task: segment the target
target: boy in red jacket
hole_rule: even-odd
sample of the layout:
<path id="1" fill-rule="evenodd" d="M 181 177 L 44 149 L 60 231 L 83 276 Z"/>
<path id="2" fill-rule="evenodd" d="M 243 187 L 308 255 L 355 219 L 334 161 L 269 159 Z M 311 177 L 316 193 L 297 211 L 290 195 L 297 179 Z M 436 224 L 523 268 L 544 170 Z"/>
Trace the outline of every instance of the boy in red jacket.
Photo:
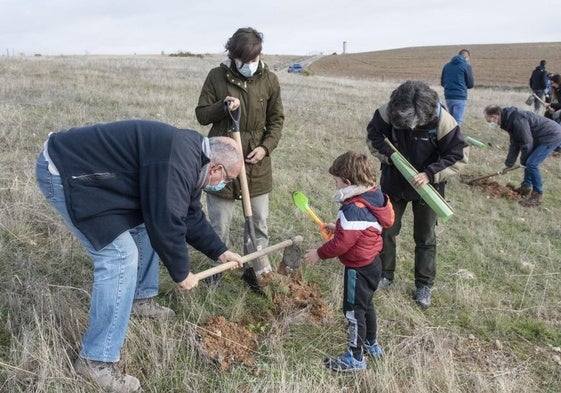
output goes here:
<path id="1" fill-rule="evenodd" d="M 383 228 L 392 227 L 394 220 L 394 213 L 390 200 L 376 186 L 376 177 L 373 164 L 366 154 L 349 151 L 337 158 L 329 168 L 329 172 L 334 178 L 337 191 L 334 196 L 335 201 L 341 203 L 335 224 L 327 224 L 334 232 L 333 238 L 318 248 L 307 250 L 305 258 L 308 263 L 315 264 L 318 260 L 337 257 L 344 266 L 344 293 L 343 312 L 349 323 L 349 348 L 344 355 L 334 358 L 325 358 L 325 365 L 335 371 L 355 371 L 367 368 L 363 353 L 373 358 L 379 358 L 383 353 L 377 342 L 376 334 L 377 328 L 376 315 L 373 303 L 373 295 L 378 286 L 382 269 L 380 259 L 378 255 L 382 248 L 381 232 Z"/>

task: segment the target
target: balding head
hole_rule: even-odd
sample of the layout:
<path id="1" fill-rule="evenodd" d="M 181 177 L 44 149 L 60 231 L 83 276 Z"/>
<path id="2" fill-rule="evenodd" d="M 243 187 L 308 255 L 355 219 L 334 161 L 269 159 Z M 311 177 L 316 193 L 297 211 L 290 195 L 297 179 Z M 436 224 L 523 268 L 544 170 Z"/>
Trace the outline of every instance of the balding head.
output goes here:
<path id="1" fill-rule="evenodd" d="M 232 138 L 226 137 L 211 137 L 209 140 L 211 159 L 211 163 L 216 164 L 221 164 L 232 179 L 238 176 L 243 165 L 243 154 L 238 144 Z"/>

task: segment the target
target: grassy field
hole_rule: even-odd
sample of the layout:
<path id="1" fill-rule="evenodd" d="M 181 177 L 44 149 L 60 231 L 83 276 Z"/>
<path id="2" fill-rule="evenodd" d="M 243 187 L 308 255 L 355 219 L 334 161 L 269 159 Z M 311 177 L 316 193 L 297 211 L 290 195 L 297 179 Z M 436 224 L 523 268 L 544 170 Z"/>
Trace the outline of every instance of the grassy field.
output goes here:
<path id="1" fill-rule="evenodd" d="M 556 217 L 561 215 L 561 158 L 551 157 L 542 166 L 546 195 L 543 207 L 531 210 L 520 207 L 516 202 L 490 198 L 455 179 L 449 183 L 446 196 L 456 211 L 454 218 L 438 225 L 438 271 L 431 308 L 423 312 L 413 303 L 413 250 L 410 211 L 406 215 L 399 245 L 397 276 L 393 288 L 375 295 L 380 341 L 387 355 L 381 363 L 370 363 L 365 373 L 339 376 L 322 367 L 323 356 L 340 354 L 346 348 L 346 324 L 342 314 L 342 265 L 336 260 L 323 261 L 314 266 L 301 266 L 304 280 L 318 283 L 330 313 L 321 323 L 310 317 L 306 309 L 279 314 L 273 303 L 274 287 L 266 288 L 267 298 L 256 297 L 240 282 L 240 271 L 226 273 L 221 287 L 210 290 L 203 284 L 189 293 L 179 293 L 166 272 L 162 269 L 160 302 L 173 308 L 179 316 L 173 321 L 161 322 L 132 319 L 119 366 L 139 378 L 145 392 L 502 392 L 561 392 L 561 270 L 561 232 Z M 133 118 L 153 119 L 206 132 L 196 121 L 194 111 L 204 77 L 221 60 L 221 55 L 184 58 L 157 56 L 0 57 L 0 392 L 97 392 L 96 387 L 74 376 L 71 365 L 86 326 L 92 273 L 89 257 L 41 196 L 34 182 L 34 162 L 48 133 L 73 126 Z M 430 81 L 442 64 L 422 75 L 415 63 L 403 62 L 399 76 L 379 78 L 363 76 L 357 71 L 337 76 L 312 69 L 308 76 L 288 74 L 284 69 L 293 59 L 289 56 L 271 56 L 264 59 L 278 69 L 286 115 L 283 139 L 274 153 L 275 185 L 271 198 L 270 227 L 271 245 L 297 234 L 304 236 L 304 248 L 322 244 L 314 223 L 293 205 L 290 194 L 296 189 L 306 193 L 315 212 L 326 221 L 332 220 L 339 206 L 330 201 L 335 188 L 327 169 L 334 158 L 348 149 L 365 151 L 365 127 L 377 106 L 385 102 L 398 81 L 413 77 Z M 508 145 L 507 134 L 488 129 L 481 116 L 484 106 L 492 103 L 524 107 L 527 92 L 501 80 L 471 90 L 463 132 L 490 145 L 484 149 L 472 148 L 465 175 L 481 175 L 501 169 Z M 260 346 L 255 354 L 255 367 L 236 367 L 226 372 L 199 359 L 194 333 L 197 327 L 219 314 L 234 322 L 259 321 Z M 240 207 L 234 223 L 233 249 L 240 252 L 243 221 Z M 522 172 L 515 171 L 495 179 L 501 183 L 521 181 Z M 204 257 L 193 251 L 193 271 L 208 268 Z M 475 74 L 492 73 L 479 64 Z M 272 254 L 272 264 L 277 265 L 282 255 Z M 452 51 L 434 48 L 450 58 Z M 353 60 L 340 69 L 352 70 Z M 499 50 L 495 64 L 504 60 Z M 530 57 L 539 62 L 541 52 Z M 520 74 L 532 71 L 525 65 Z"/>

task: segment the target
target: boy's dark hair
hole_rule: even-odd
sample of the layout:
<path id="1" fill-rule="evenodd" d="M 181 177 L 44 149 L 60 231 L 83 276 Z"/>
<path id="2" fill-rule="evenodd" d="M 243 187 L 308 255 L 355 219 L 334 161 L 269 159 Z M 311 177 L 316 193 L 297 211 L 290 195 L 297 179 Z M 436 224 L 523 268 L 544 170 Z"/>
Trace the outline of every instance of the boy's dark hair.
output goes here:
<path id="1" fill-rule="evenodd" d="M 228 40 L 225 46 L 229 57 L 232 59 L 239 59 L 244 63 L 248 63 L 262 53 L 263 34 L 250 27 L 245 28 L 239 28 Z"/>
<path id="2" fill-rule="evenodd" d="M 350 183 L 350 185 L 356 185 L 370 187 L 374 186 L 376 183 L 376 175 L 374 166 L 368 155 L 352 151 L 348 151 L 336 158 L 329 169 L 329 173 L 333 176 L 336 176 Z"/>
<path id="3" fill-rule="evenodd" d="M 461 49 L 458 54 L 464 57 L 466 57 L 467 54 L 467 57 L 470 57 L 470 53 L 468 49 Z"/>
<path id="4" fill-rule="evenodd" d="M 414 129 L 432 124 L 436 124 L 439 116 L 438 111 L 439 98 L 437 92 L 424 82 L 420 81 L 406 81 L 391 93 L 390 100 L 387 107 L 389 118 L 392 125 L 399 129 Z"/>
<path id="5" fill-rule="evenodd" d="M 492 105 L 488 105 L 484 110 L 484 114 L 488 115 L 489 116 L 497 115 L 501 115 L 502 109 L 500 106 L 493 104 Z"/>
<path id="6" fill-rule="evenodd" d="M 555 74 L 551 76 L 551 82 L 555 83 L 559 85 L 561 85 L 561 75 L 559 74 Z"/>
<path id="7" fill-rule="evenodd" d="M 546 64 L 546 60 L 541 60 L 540 62 L 540 66 L 545 66 Z"/>

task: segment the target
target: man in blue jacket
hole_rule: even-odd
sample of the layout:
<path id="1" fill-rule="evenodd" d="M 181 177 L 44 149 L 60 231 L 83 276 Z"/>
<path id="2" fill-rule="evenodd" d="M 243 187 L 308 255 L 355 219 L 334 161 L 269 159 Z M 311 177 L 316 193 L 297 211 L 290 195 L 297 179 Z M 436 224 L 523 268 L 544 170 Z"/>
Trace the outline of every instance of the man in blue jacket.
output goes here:
<path id="1" fill-rule="evenodd" d="M 234 140 L 226 137 L 206 138 L 196 131 L 180 129 L 154 121 L 130 120 L 82 127 L 50 134 L 37 161 L 36 173 L 39 188 L 93 258 L 94 276 L 88 327 L 83 338 L 79 356 L 74 364 L 77 373 L 94 381 L 109 392 L 134 392 L 140 388 L 139 379 L 119 372 L 115 366 L 125 339 L 130 315 L 168 318 L 174 315 L 173 311 L 156 303 L 153 299 L 158 293 L 160 258 L 180 290 L 190 290 L 199 283 L 191 270 L 186 242 L 212 259 L 222 261 L 240 261 L 240 255 L 229 251 L 205 218 L 200 199 L 203 188 L 216 190 L 236 178 L 242 167 L 242 154 Z"/>
<path id="2" fill-rule="evenodd" d="M 450 62 L 446 64 L 443 68 L 441 76 L 441 84 L 444 88 L 445 101 L 449 112 L 454 118 L 459 125 L 461 126 L 467 103 L 468 95 L 467 90 L 473 88 L 474 84 L 474 80 L 471 66 L 469 62 L 470 58 L 470 52 L 466 49 L 462 49 L 459 54 L 453 57 Z"/>
<path id="3" fill-rule="evenodd" d="M 555 149 L 561 145 L 561 125 L 552 120 L 536 114 L 530 111 L 524 111 L 514 107 L 502 108 L 496 105 L 489 105 L 484 110 L 484 118 L 492 128 L 501 128 L 509 134 L 510 144 L 507 156 L 505 160 L 505 169 L 512 167 L 520 154 L 520 164 L 525 166 L 523 183 L 516 191 L 522 196 L 527 197 L 519 203 L 526 207 L 537 207 L 543 203 L 543 184 L 539 166 Z"/>

